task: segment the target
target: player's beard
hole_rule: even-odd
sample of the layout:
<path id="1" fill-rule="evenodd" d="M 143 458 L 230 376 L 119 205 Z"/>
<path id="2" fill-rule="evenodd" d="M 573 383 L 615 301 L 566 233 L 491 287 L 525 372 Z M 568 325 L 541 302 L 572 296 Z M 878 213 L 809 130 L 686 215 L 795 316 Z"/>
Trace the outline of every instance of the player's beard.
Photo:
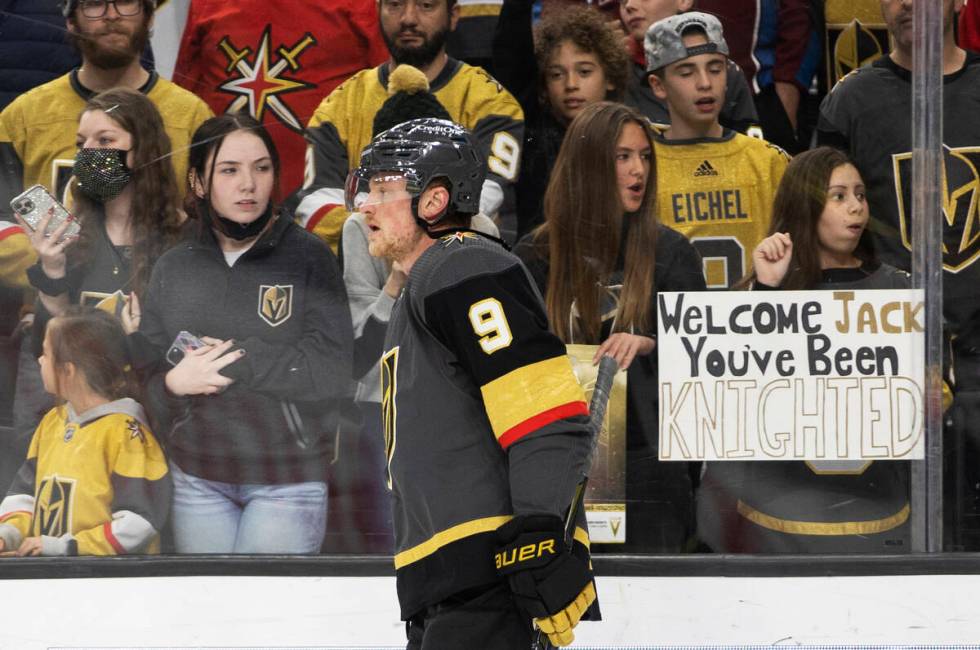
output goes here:
<path id="1" fill-rule="evenodd" d="M 85 60 L 98 68 L 109 70 L 124 68 L 130 65 L 144 50 L 149 39 L 149 29 L 147 20 L 143 20 L 132 34 L 121 28 L 103 29 L 91 32 L 76 31 L 72 33 L 72 41 Z M 128 46 L 120 47 L 108 47 L 99 43 L 98 38 L 108 33 L 119 33 L 127 36 L 129 41 Z"/>
<path id="2" fill-rule="evenodd" d="M 421 69 L 431 64 L 443 49 L 450 30 L 448 24 L 429 36 L 421 35 L 424 42 L 420 45 L 413 47 L 403 47 L 396 44 L 397 33 L 393 38 L 381 28 L 382 36 L 395 64 L 406 64 Z"/>
<path id="3" fill-rule="evenodd" d="M 369 240 L 368 246 L 369 254 L 374 257 L 386 259 L 392 261 L 399 261 L 414 250 L 420 240 L 426 236 L 420 229 L 415 228 L 408 232 L 402 233 L 386 233 L 382 232 L 377 236 Z"/>

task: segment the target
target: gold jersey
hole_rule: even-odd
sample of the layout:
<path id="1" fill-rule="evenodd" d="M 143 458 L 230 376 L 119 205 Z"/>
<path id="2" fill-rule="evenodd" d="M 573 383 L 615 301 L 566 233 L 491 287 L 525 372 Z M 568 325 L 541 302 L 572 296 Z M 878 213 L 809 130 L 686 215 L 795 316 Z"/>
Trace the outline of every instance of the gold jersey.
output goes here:
<path id="1" fill-rule="evenodd" d="M 375 115 L 387 99 L 388 64 L 361 71 L 339 86 L 322 101 L 309 123 L 306 136 L 309 142 L 304 190 L 296 212 L 297 219 L 306 229 L 320 237 L 336 250 L 347 213 L 344 207 L 344 184 L 349 170 L 359 165 L 361 151 L 371 142 Z M 499 208 L 505 194 L 512 193 L 519 169 L 523 139 L 523 113 L 516 99 L 483 69 L 450 59 L 440 74 L 430 83 L 431 91 L 455 122 L 470 130 L 488 153 L 488 174 L 481 197 L 481 212 L 490 216 Z"/>
<path id="2" fill-rule="evenodd" d="M 655 149 L 658 214 L 661 223 L 678 231 L 688 238 L 701 255 L 707 289 L 728 289 L 751 270 L 752 253 L 756 245 L 766 237 L 770 224 L 774 195 L 790 158 L 782 149 L 763 140 L 728 131 L 720 138 L 705 138 L 693 140 L 666 140 L 659 136 L 655 141 Z"/>
<path id="3" fill-rule="evenodd" d="M 64 203 L 68 203 L 66 193 L 74 162 L 78 121 L 88 98 L 95 94 L 78 83 L 77 74 L 73 71 L 21 95 L 0 113 L 0 149 L 12 150 L 22 170 L 22 183 L 0 182 L 0 186 L 11 196 L 35 184 L 42 184 Z M 190 139 L 198 126 L 213 115 L 209 107 L 194 94 L 160 77 L 152 72 L 150 78 L 140 90 L 153 102 L 162 117 L 173 151 L 172 159 L 179 188 L 185 188 Z"/>
<path id="4" fill-rule="evenodd" d="M 0 507 L 0 528 L 7 526 L 15 528 L 20 537 L 46 536 L 73 540 L 74 552 L 80 555 L 105 555 L 158 551 L 158 533 L 164 522 L 169 505 L 171 490 L 167 464 L 162 449 L 146 425 L 142 407 L 132 399 L 122 399 L 90 410 L 77 419 L 67 405 L 54 408 L 43 418 L 32 439 L 26 460 Z"/>

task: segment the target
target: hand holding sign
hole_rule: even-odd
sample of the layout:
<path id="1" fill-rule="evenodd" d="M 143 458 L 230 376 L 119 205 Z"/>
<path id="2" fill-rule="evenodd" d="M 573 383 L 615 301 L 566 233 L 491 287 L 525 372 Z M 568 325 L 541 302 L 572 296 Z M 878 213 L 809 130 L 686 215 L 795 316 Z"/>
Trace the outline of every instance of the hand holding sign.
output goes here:
<path id="1" fill-rule="evenodd" d="M 758 282 L 771 287 L 779 287 L 786 275 L 792 258 L 793 246 L 789 233 L 776 233 L 760 241 L 753 253 L 753 264 Z"/>

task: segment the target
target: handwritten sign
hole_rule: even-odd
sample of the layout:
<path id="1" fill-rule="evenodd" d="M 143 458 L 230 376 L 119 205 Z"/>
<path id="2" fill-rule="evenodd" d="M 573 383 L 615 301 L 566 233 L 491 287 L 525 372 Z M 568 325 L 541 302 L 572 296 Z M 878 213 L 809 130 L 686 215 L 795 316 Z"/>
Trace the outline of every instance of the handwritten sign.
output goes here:
<path id="1" fill-rule="evenodd" d="M 919 290 L 866 290 L 858 291 L 777 291 L 689 293 L 661 293 L 658 298 L 658 337 L 660 430 L 659 459 L 681 461 L 704 460 L 874 460 L 923 458 L 923 381 L 924 335 L 923 293 Z"/>

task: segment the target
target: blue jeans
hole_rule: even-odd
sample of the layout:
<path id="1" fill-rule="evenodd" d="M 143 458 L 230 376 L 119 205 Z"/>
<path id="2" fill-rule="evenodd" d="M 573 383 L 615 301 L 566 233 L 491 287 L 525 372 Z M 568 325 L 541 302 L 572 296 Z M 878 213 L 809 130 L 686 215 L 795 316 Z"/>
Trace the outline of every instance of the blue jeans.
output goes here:
<path id="1" fill-rule="evenodd" d="M 171 461 L 170 468 L 174 486 L 172 517 L 175 546 L 178 553 L 245 553 L 308 554 L 319 552 L 325 532 L 327 511 L 327 485 L 323 482 L 310 482 L 266 485 L 256 484 L 233 484 L 208 480 L 184 473 Z"/>

